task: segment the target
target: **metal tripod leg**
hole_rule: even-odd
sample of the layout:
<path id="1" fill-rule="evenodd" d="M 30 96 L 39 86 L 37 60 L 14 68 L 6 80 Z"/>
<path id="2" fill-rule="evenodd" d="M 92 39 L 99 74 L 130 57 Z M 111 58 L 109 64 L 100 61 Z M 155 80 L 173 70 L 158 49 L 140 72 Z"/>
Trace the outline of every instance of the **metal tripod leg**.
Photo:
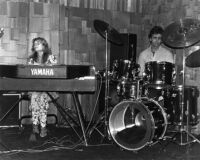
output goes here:
<path id="1" fill-rule="evenodd" d="M 104 116 L 105 114 L 103 111 L 102 115 L 101 113 L 98 119 L 92 127 L 88 130 L 86 134 L 90 137 L 93 131 L 96 130 L 104 139 L 105 135 L 96 127 L 100 124 L 100 122 L 104 120 Z"/>
<path id="2" fill-rule="evenodd" d="M 184 129 L 180 129 L 180 131 L 176 131 L 174 135 L 171 137 L 166 137 L 170 139 L 168 143 L 164 145 L 162 145 L 164 146 L 160 149 L 163 150 L 171 143 L 169 142 L 172 142 L 181 146 L 188 145 L 192 143 L 196 142 L 200 144 L 200 140 L 198 139 L 192 134 L 188 131 Z M 180 137 L 181 139 L 180 143 L 176 142 L 175 141 L 175 140 L 178 135 L 182 136 Z M 183 134 L 185 133 L 187 137 L 187 141 L 185 142 L 183 142 Z M 189 137 L 193 139 L 194 140 L 189 141 L 188 138 Z"/>
<path id="3" fill-rule="evenodd" d="M 75 106 L 77 113 L 81 128 L 83 136 L 85 143 L 86 147 L 88 145 L 87 138 L 86 138 L 85 123 L 83 116 L 83 114 L 80 102 L 79 101 L 78 96 L 76 92 L 74 92 L 72 93 L 75 105 Z"/>
<path id="4" fill-rule="evenodd" d="M 184 129 L 180 132 L 182 133 L 180 134 L 187 133 L 185 134 L 194 140 L 189 141 L 187 140 L 188 141 L 184 143 L 181 141 L 180 145 L 186 145 L 196 142 L 200 144 L 200 140 L 198 139 L 192 134 L 188 131 Z M 181 136 L 182 136 L 182 135 L 181 134 Z M 188 137 L 187 136 L 187 138 L 188 138 Z"/>
<path id="5" fill-rule="evenodd" d="M 17 100 L 11 107 L 4 115 L 0 120 L 1 123 L 15 108 L 22 100 L 27 99 L 26 96 L 27 95 L 23 95 L 20 97 L 21 98 Z"/>
<path id="6" fill-rule="evenodd" d="M 51 98 L 52 102 L 56 107 L 63 118 L 67 123 L 74 131 L 79 138 L 80 138 L 80 136 L 73 126 L 71 124 L 66 117 L 67 115 L 73 122 L 73 123 L 77 125 L 78 126 L 77 122 L 72 118 L 73 117 L 69 115 L 57 101 L 57 100 L 53 98 L 51 94 L 48 92 L 47 93 L 50 98 Z"/>

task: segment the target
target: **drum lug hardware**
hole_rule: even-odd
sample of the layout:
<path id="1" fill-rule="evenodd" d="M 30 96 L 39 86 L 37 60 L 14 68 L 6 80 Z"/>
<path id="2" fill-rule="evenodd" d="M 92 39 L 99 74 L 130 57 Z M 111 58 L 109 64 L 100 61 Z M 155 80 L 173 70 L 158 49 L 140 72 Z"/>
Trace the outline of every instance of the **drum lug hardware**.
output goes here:
<path id="1" fill-rule="evenodd" d="M 165 107 L 162 108 L 166 111 L 168 109 Z"/>
<path id="2" fill-rule="evenodd" d="M 163 76 L 162 74 L 162 82 L 165 82 L 165 78 L 166 79 L 164 74 Z"/>
<path id="3" fill-rule="evenodd" d="M 132 151 L 133 153 L 138 154 L 138 151 Z"/>
<path id="4" fill-rule="evenodd" d="M 152 141 L 147 143 L 149 144 L 147 145 L 152 146 L 158 143 L 158 141 L 154 142 Z"/>
<path id="5" fill-rule="evenodd" d="M 165 124 L 162 124 L 162 126 L 165 126 Z"/>
<path id="6" fill-rule="evenodd" d="M 163 140 L 169 139 L 172 139 L 172 137 L 170 136 L 165 136 L 164 135 Z"/>
<path id="7" fill-rule="evenodd" d="M 189 115 L 187 109 L 185 112 L 186 117 L 187 116 Z"/>
<path id="8" fill-rule="evenodd" d="M 151 114 L 155 113 L 153 112 L 155 111 L 150 111 Z"/>
<path id="9" fill-rule="evenodd" d="M 153 141 L 149 141 L 151 142 L 147 142 L 146 145 L 151 146 L 152 146 Z"/>

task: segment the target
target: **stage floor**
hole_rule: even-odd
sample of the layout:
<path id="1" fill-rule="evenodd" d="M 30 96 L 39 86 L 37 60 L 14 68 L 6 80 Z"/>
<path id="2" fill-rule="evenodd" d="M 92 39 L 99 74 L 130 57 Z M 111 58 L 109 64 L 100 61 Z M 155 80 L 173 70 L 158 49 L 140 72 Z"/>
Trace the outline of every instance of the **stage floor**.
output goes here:
<path id="1" fill-rule="evenodd" d="M 29 138 L 31 131 L 31 126 L 25 126 L 22 130 L 17 127 L 13 128 L 0 128 L 0 160 L 65 160 L 172 160 L 200 160 L 200 144 L 196 142 L 189 145 L 182 145 L 178 144 L 179 140 L 180 140 L 178 136 L 176 142 L 174 141 L 165 140 L 152 146 L 147 146 L 136 152 L 132 151 L 125 150 L 119 147 L 119 145 L 115 144 L 113 140 L 102 139 L 102 137 L 95 131 L 92 133 L 90 138 L 88 138 L 88 145 L 86 146 L 83 141 L 79 139 L 71 128 L 64 128 L 53 126 L 48 126 L 48 137 L 41 139 L 43 138 L 36 137 L 38 138 L 36 142 L 30 142 Z M 200 138 L 200 135 L 195 137 Z"/>

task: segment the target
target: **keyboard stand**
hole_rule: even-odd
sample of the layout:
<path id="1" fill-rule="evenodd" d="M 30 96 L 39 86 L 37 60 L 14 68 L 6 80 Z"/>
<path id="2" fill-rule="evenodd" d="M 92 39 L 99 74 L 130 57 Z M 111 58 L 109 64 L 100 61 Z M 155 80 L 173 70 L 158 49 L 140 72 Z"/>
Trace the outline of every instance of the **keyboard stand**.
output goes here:
<path id="1" fill-rule="evenodd" d="M 62 106 L 58 103 L 56 99 L 54 99 L 52 95 L 48 92 L 47 93 L 51 99 L 54 104 L 57 108 L 60 113 L 64 119 L 70 126 L 73 129 L 80 139 L 82 139 L 78 133 L 72 125 L 68 121 L 66 117 L 66 115 L 77 125 L 81 127 L 81 129 L 83 136 L 86 147 L 88 145 L 86 135 L 85 126 L 85 122 L 83 116 L 83 114 L 80 102 L 78 98 L 77 92 L 72 92 L 73 99 L 75 106 L 77 114 L 77 115 L 80 125 L 78 125 L 76 121 L 68 114 Z"/>
<path id="2" fill-rule="evenodd" d="M 78 96 L 76 92 L 72 92 L 73 99 L 74 101 L 77 114 L 79 121 L 83 136 L 85 143 L 86 146 L 88 146 L 86 135 L 85 124 L 86 124 L 84 118 L 82 108 L 80 102 L 78 98 Z"/>
<path id="3" fill-rule="evenodd" d="M 6 112 L 0 120 L 0 123 L 8 117 L 11 112 L 15 109 L 15 106 L 16 108 L 18 104 L 23 100 L 29 100 L 29 99 L 28 95 L 24 94 L 21 94 L 20 98 L 12 105 L 11 105 L 10 109 Z"/>
<path id="4" fill-rule="evenodd" d="M 85 139 L 85 143 L 87 146 L 87 141 L 86 139 L 84 125 L 82 109 L 81 110 L 79 99 L 78 101 L 78 97 L 76 93 L 73 93 L 73 97 L 76 108 L 77 114 L 78 114 L 78 118 L 80 123 L 80 125 L 79 125 L 69 113 L 57 102 L 57 99 L 53 98 L 53 96 L 48 92 L 46 92 L 49 96 L 50 97 L 52 102 L 56 107 L 63 118 L 67 123 L 74 131 L 79 138 L 80 140 L 81 138 L 81 137 L 76 130 L 71 124 L 67 118 L 66 119 L 66 115 L 76 126 L 80 126 L 81 125 L 81 129 L 83 133 L 84 141 Z M 30 100 L 27 94 L 21 94 L 21 96 L 10 108 L 3 116 L 0 120 L 0 123 L 8 117 L 12 112 L 22 100 L 26 100 L 28 101 Z M 30 118 L 30 116 L 25 117 L 24 115 L 20 120 L 19 125 L 20 127 L 21 125 L 21 120 L 24 118 Z"/>

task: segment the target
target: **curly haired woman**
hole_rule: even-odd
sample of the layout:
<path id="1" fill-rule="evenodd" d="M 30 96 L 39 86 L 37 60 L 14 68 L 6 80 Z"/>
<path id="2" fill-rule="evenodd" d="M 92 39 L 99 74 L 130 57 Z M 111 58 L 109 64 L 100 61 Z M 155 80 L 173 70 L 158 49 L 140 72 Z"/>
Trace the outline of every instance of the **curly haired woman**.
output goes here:
<path id="1" fill-rule="evenodd" d="M 29 109 L 31 110 L 32 114 L 33 131 L 31 135 L 30 140 L 36 139 L 34 138 L 36 134 L 40 134 L 40 137 L 44 137 L 47 136 L 47 130 L 46 126 L 47 122 L 47 114 L 49 106 L 50 98 L 46 92 L 31 92 L 29 93 L 30 97 L 30 104 Z M 32 54 L 29 58 L 28 63 L 30 65 L 52 65 L 57 64 L 57 62 L 56 57 L 52 54 L 51 50 L 48 45 L 47 41 L 43 38 L 39 37 L 32 39 Z M 54 96 L 59 96 L 55 94 L 57 93 L 52 92 L 50 93 Z M 39 124 L 40 126 L 40 131 L 39 128 Z"/>

